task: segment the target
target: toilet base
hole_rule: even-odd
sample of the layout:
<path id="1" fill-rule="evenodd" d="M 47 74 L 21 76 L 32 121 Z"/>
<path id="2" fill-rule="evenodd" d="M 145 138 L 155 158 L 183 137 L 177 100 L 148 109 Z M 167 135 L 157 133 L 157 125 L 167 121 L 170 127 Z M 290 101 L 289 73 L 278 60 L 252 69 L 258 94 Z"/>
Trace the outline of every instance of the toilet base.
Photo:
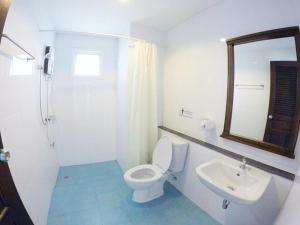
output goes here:
<path id="1" fill-rule="evenodd" d="M 164 180 L 157 183 L 146 189 L 138 190 L 134 190 L 132 198 L 133 201 L 139 203 L 145 203 L 153 200 L 162 196 L 163 196 L 164 192 L 164 186 L 165 180 Z"/>

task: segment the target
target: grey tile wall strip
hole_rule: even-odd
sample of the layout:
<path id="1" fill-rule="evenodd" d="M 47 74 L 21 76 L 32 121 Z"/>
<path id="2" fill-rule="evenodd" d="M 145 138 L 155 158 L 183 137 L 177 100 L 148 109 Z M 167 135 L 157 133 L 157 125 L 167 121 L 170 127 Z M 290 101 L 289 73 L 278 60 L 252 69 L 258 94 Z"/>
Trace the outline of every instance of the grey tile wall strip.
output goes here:
<path id="1" fill-rule="evenodd" d="M 183 138 L 200 145 L 222 154 L 228 157 L 241 161 L 244 157 L 244 156 L 232 152 L 222 148 L 206 142 L 200 140 L 187 135 L 182 133 L 168 128 L 163 126 L 159 126 L 160 129 L 176 135 Z M 295 175 L 289 172 L 273 167 L 258 161 L 248 158 L 246 158 L 248 164 L 255 167 L 263 170 L 270 173 L 275 174 L 282 177 L 293 181 L 295 179 Z"/>

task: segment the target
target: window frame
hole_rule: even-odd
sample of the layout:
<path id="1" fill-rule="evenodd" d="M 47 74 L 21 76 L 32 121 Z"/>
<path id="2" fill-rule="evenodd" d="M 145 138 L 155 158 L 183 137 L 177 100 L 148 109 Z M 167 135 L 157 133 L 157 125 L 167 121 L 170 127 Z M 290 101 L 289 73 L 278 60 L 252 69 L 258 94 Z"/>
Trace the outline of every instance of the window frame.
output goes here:
<path id="1" fill-rule="evenodd" d="M 102 51 L 97 50 L 85 49 L 74 49 L 72 55 L 73 55 L 72 60 L 72 76 L 76 78 L 95 78 L 102 79 L 103 77 L 103 55 Z M 99 60 L 98 61 L 99 70 L 97 75 L 95 74 L 87 74 L 89 73 L 83 74 L 85 73 L 80 74 L 76 74 L 75 67 L 76 69 L 76 64 L 77 56 L 81 54 L 82 55 L 97 55 Z"/>

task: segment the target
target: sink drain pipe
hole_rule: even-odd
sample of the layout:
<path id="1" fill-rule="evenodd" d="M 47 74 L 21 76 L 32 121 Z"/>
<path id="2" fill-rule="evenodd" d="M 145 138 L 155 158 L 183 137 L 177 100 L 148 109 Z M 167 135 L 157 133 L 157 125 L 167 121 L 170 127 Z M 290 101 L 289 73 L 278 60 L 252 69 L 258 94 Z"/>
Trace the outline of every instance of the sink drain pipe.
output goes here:
<path id="1" fill-rule="evenodd" d="M 230 201 L 225 199 L 223 201 L 222 207 L 225 211 L 227 209 L 230 204 Z"/>

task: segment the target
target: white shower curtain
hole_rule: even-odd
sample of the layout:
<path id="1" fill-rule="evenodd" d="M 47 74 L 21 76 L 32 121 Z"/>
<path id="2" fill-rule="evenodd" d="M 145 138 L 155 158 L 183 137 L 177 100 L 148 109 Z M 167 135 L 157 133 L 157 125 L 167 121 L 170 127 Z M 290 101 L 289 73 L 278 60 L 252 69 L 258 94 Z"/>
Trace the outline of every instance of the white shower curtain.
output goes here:
<path id="1" fill-rule="evenodd" d="M 156 64 L 157 58 L 157 47 L 154 45 L 141 40 L 133 42 L 130 46 L 129 53 L 129 81 L 128 85 L 129 89 L 129 140 L 128 167 L 132 167 L 141 164 L 149 163 L 151 161 L 153 149 L 157 141 L 158 134 L 157 121 L 157 78 L 156 80 L 157 73 Z"/>

